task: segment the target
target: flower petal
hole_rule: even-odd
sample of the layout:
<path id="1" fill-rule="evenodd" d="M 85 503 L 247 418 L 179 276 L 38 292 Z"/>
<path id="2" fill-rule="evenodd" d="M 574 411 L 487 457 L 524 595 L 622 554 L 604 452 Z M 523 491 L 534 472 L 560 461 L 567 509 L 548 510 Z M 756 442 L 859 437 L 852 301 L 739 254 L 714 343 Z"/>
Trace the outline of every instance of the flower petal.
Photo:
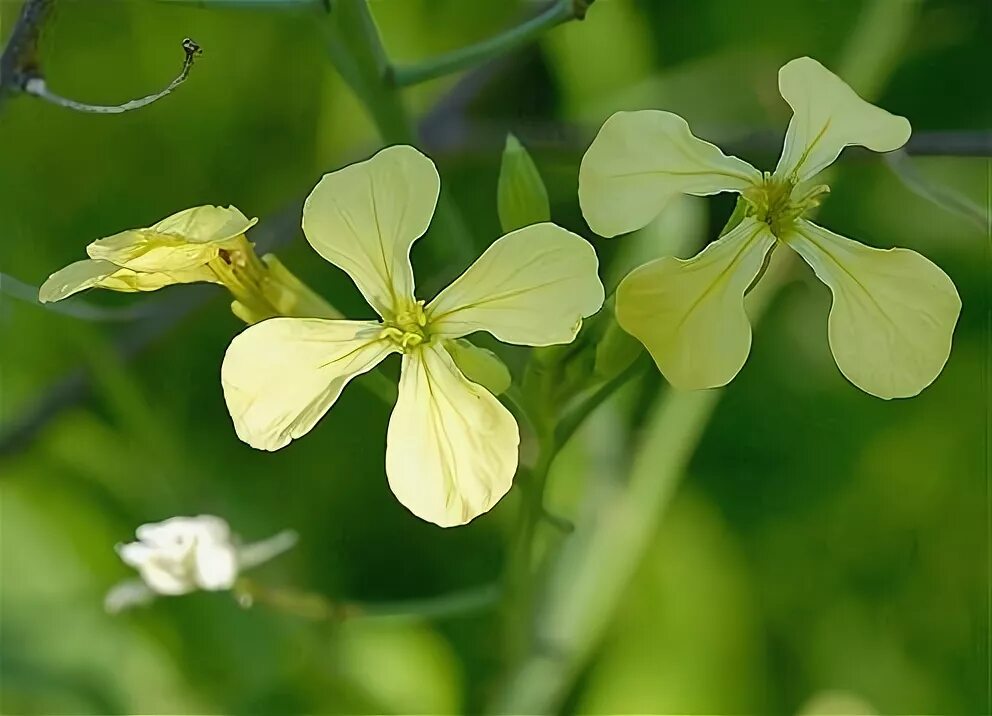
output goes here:
<path id="1" fill-rule="evenodd" d="M 201 266 L 217 256 L 218 250 L 229 244 L 233 247 L 245 239 L 241 237 L 258 219 L 249 219 L 233 206 L 226 208 L 208 205 L 188 209 L 166 218 L 149 228 L 129 230 L 91 243 L 87 248 L 88 256 L 93 259 L 109 261 L 119 266 L 140 272 L 179 271 Z"/>
<path id="2" fill-rule="evenodd" d="M 386 456 L 386 470 L 390 486 L 399 501 L 418 517 L 444 527 L 464 524 L 490 509 L 509 490 L 517 466 L 519 437 L 518 428 L 513 416 L 488 391 L 466 379 L 443 347 L 433 344 L 404 355 L 398 400 L 389 421 Z"/>
<path id="3" fill-rule="evenodd" d="M 213 591 L 231 589 L 238 575 L 238 568 L 237 555 L 233 547 L 229 544 L 208 543 L 197 546 L 194 555 L 194 578 L 197 586 L 204 590 Z"/>
<path id="4" fill-rule="evenodd" d="M 39 301 L 43 303 L 59 301 L 83 290 L 96 287 L 121 292 L 154 291 L 169 285 L 202 282 L 218 283 L 219 279 L 207 266 L 198 266 L 190 269 L 162 272 L 142 273 L 119 267 L 107 261 L 86 259 L 74 263 L 54 273 L 44 282 L 39 291 Z"/>
<path id="5" fill-rule="evenodd" d="M 819 278 L 830 288 L 833 298 L 828 325 L 829 343 L 838 367 L 847 379 L 866 392 L 883 399 L 915 396 L 935 380 L 949 357 L 953 332 L 962 305 L 953 282 L 940 268 L 918 253 L 902 248 L 883 250 L 866 246 L 805 221 L 797 222 L 795 232 L 785 235 L 784 240 L 810 264 Z"/>
<path id="6" fill-rule="evenodd" d="M 676 388 L 701 389 L 725 385 L 737 375 L 746 360 L 751 344 L 751 328 L 744 308 L 743 295 L 759 273 L 766 256 L 776 242 L 767 225 L 747 217 L 736 228 L 688 261 L 668 256 L 645 264 L 624 277 L 617 290 L 616 313 L 620 326 L 643 343 L 668 381 Z"/>
<path id="7" fill-rule="evenodd" d="M 382 326 L 374 322 L 292 318 L 273 318 L 249 327 L 233 340 L 226 353 L 221 372 L 224 395 L 238 435 L 242 440 L 259 449 L 276 450 L 308 432 L 334 403 L 347 383 L 354 377 L 371 369 L 388 355 L 399 350 L 394 342 L 378 338 Z"/>
<path id="8" fill-rule="evenodd" d="M 205 205 L 178 212 L 164 219 L 152 226 L 149 230 L 161 234 L 167 234 L 181 237 L 190 242 L 205 243 L 223 241 L 244 233 L 258 222 L 257 218 L 249 219 L 233 205 L 225 208 L 219 206 Z"/>
<path id="9" fill-rule="evenodd" d="M 753 184 L 761 182 L 762 174 L 747 163 L 735 157 L 726 156 L 719 148 L 694 136 L 683 118 L 672 113 L 653 110 L 617 112 L 606 121 L 582 159 L 579 175 L 579 200 L 584 217 L 592 230 L 603 236 L 610 237 L 642 228 L 658 215 L 671 199 L 680 194 L 709 195 L 727 191 L 742 191 Z"/>
<path id="10" fill-rule="evenodd" d="M 42 285 L 39 291 L 39 299 L 41 303 L 55 302 L 66 298 L 74 294 L 97 285 L 120 269 L 115 265 L 106 261 L 96 261 L 87 259 L 75 262 L 53 273 Z"/>
<path id="11" fill-rule="evenodd" d="M 487 331 L 503 342 L 538 346 L 572 342 L 580 327 L 582 319 L 598 311 L 604 301 L 604 290 L 598 276 L 598 261 L 594 249 L 586 240 L 552 223 L 542 223 L 526 227 L 505 235 L 492 244 L 477 261 L 433 300 L 426 309 L 431 335 L 446 338 L 455 338 L 479 331 Z"/>
<path id="12" fill-rule="evenodd" d="M 413 299 L 414 281 L 408 254 L 412 244 L 426 232 L 434 212 L 440 189 L 440 180 L 433 162 L 413 147 L 400 145 L 383 149 L 370 159 L 323 176 L 306 201 L 303 212 L 303 228 L 308 241 L 321 256 L 348 273 L 371 306 L 385 319 L 392 319 L 395 313 L 407 309 L 406 303 Z"/>
<path id="13" fill-rule="evenodd" d="M 812 58 L 804 57 L 790 61 L 779 70 L 779 91 L 794 112 L 786 134 L 783 151 L 775 172 L 776 176 L 790 178 L 797 182 L 808 180 L 834 161 L 846 146 L 859 145 L 877 152 L 888 152 L 900 148 L 908 141 L 911 131 L 910 123 L 906 118 L 892 114 L 862 99 L 841 79 Z"/>
<path id="14" fill-rule="evenodd" d="M 109 590 L 104 599 L 104 608 L 110 614 L 117 614 L 132 608 L 149 604 L 155 599 L 155 593 L 140 579 L 129 579 L 115 585 Z"/>
<path id="15" fill-rule="evenodd" d="M 156 593 L 166 595 L 177 595 L 184 594 L 194 591 L 197 586 L 190 578 L 185 565 L 168 560 L 153 559 L 138 567 L 139 573 L 144 582 Z"/>

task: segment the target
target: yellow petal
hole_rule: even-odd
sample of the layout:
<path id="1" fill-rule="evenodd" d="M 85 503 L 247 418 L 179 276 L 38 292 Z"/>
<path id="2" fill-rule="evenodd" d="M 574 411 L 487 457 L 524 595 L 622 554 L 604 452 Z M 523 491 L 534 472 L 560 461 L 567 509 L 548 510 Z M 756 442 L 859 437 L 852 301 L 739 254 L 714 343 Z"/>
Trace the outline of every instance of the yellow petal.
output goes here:
<path id="1" fill-rule="evenodd" d="M 112 274 L 96 283 L 96 287 L 123 292 L 154 291 L 170 285 L 202 282 L 215 283 L 220 283 L 217 275 L 206 266 L 198 266 L 187 269 L 155 272 L 137 272 L 124 268 L 120 268 Z"/>
<path id="2" fill-rule="evenodd" d="M 617 290 L 616 313 L 620 325 L 644 344 L 667 379 L 673 386 L 685 389 L 700 389 L 722 386 L 734 378 L 746 360 L 751 346 L 751 329 L 744 307 L 744 294 L 758 274 L 769 251 L 776 243 L 767 225 L 747 217 L 739 226 L 688 261 L 667 256 L 637 268 L 622 280 Z"/>
<path id="3" fill-rule="evenodd" d="M 586 240 L 552 223 L 543 223 L 526 227 L 505 235 L 492 244 L 479 259 L 430 303 L 426 310 L 431 336 L 454 338 L 485 330 L 503 342 L 539 346 L 571 342 L 579 330 L 582 319 L 598 311 L 604 301 L 604 290 L 598 276 L 598 261 L 594 249 Z"/>
<path id="4" fill-rule="evenodd" d="M 812 266 L 817 275 L 831 290 L 833 297 L 828 326 L 829 343 L 838 367 L 848 380 L 866 392 L 885 399 L 915 396 L 935 380 L 949 357 L 953 332 L 962 305 L 953 282 L 940 268 L 918 253 L 902 248 L 883 250 L 866 246 L 802 220 L 784 240 Z"/>
<path id="5" fill-rule="evenodd" d="M 257 219 L 250 220 L 234 207 L 226 208 L 208 205 L 188 209 L 166 218 L 149 228 L 129 230 L 94 242 L 87 247 L 87 254 L 93 259 L 109 261 L 119 266 L 139 272 L 180 271 L 202 266 L 217 256 L 219 249 L 229 245 L 233 247 L 246 240 L 241 235 L 256 223 Z"/>
<path id="6" fill-rule="evenodd" d="M 742 191 L 753 184 L 761 182 L 762 174 L 741 159 L 725 156 L 719 148 L 694 136 L 683 118 L 669 112 L 644 110 L 632 112 L 617 112 L 606 121 L 582 159 L 579 175 L 579 198 L 582 212 L 591 229 L 600 235 L 610 237 L 642 228 L 658 215 L 670 200 L 680 194 L 709 195 L 727 191 Z"/>
<path id="7" fill-rule="evenodd" d="M 518 460 L 519 432 L 513 416 L 488 391 L 465 378 L 442 346 L 432 343 L 404 355 L 397 402 L 389 422 L 386 455 L 386 471 L 391 489 L 399 501 L 418 517 L 444 527 L 464 524 L 490 509 L 510 488 Z"/>
<path id="8" fill-rule="evenodd" d="M 320 255 L 349 274 L 372 307 L 384 318 L 391 320 L 396 312 L 406 310 L 413 299 L 414 281 L 408 254 L 413 243 L 427 231 L 440 191 L 440 180 L 432 161 L 411 146 L 400 145 L 385 148 L 368 160 L 325 175 L 318 183 L 306 201 L 303 212 L 303 229 L 309 242 Z"/>
<path id="9" fill-rule="evenodd" d="M 105 279 L 118 270 L 117 265 L 104 261 L 87 260 L 76 261 L 54 273 L 41 285 L 39 292 L 39 301 L 43 303 L 59 301 L 76 293 L 97 285 L 100 281 Z"/>
<path id="10" fill-rule="evenodd" d="M 179 212 L 164 219 L 149 228 L 153 232 L 181 237 L 190 242 L 203 243 L 222 241 L 244 233 L 258 222 L 257 218 L 249 219 L 233 205 L 226 208 L 209 205 L 204 205 Z"/>
<path id="11" fill-rule="evenodd" d="M 877 152 L 886 152 L 898 149 L 908 141 L 911 131 L 910 124 L 906 118 L 892 114 L 863 100 L 842 80 L 814 59 L 803 57 L 789 62 L 779 70 L 779 91 L 794 112 L 787 131 L 783 151 L 774 174 L 799 182 L 809 179 L 834 161 L 845 146 L 860 145 Z"/>
<path id="12" fill-rule="evenodd" d="M 186 270 L 151 273 L 139 273 L 105 261 L 86 259 L 72 264 L 52 274 L 40 288 L 39 299 L 41 303 L 58 301 L 86 289 L 96 287 L 122 292 L 154 291 L 168 285 L 199 282 L 218 282 L 214 273 L 205 267 L 197 267 Z"/>
<path id="13" fill-rule="evenodd" d="M 276 450 L 308 432 L 329 409 L 352 378 L 371 369 L 397 348 L 394 342 L 377 338 L 382 328 L 376 322 L 296 318 L 273 318 L 249 327 L 233 340 L 226 353 L 221 372 L 224 395 L 238 435 L 242 440 L 259 449 Z"/>

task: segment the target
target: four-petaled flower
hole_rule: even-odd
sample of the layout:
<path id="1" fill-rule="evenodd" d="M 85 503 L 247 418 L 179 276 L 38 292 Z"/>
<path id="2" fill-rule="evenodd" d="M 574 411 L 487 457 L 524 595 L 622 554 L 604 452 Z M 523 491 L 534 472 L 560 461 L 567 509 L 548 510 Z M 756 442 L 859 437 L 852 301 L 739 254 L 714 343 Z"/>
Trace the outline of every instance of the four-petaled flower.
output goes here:
<path id="1" fill-rule="evenodd" d="M 692 259 L 662 258 L 637 268 L 623 280 L 617 291 L 616 312 L 620 325 L 644 344 L 667 379 L 677 387 L 696 389 L 725 385 L 740 371 L 750 350 L 751 330 L 742 300 L 779 243 L 800 253 L 834 295 L 828 322 L 829 343 L 839 369 L 856 387 L 885 399 L 916 395 L 935 379 L 946 363 L 961 303 L 953 283 L 943 271 L 918 253 L 902 248 L 878 250 L 835 234 L 803 218 L 829 188 L 809 181 L 837 158 L 844 147 L 857 144 L 881 153 L 903 147 L 910 135 L 910 122 L 863 101 L 843 80 L 806 56 L 787 63 L 779 72 L 779 90 L 793 111 L 776 171 L 764 173 L 693 135 L 682 117 L 662 111 L 619 112 L 606 121 L 581 163 L 579 196 L 583 213 L 593 231 L 608 237 L 642 228 L 677 194 L 708 195 L 729 191 L 741 194 L 747 210 L 739 224 Z"/>
<path id="2" fill-rule="evenodd" d="M 141 580 L 128 580 L 114 587 L 106 596 L 105 605 L 108 611 L 115 612 L 149 601 L 156 595 L 180 595 L 199 590 L 218 591 L 232 589 L 239 573 L 263 563 L 292 547 L 297 539 L 296 534 L 287 530 L 262 541 L 246 545 L 239 544 L 224 519 L 211 515 L 200 515 L 195 517 L 174 517 L 161 522 L 141 525 L 135 530 L 138 541 L 120 545 L 116 549 L 123 562 L 138 570 Z"/>
<path id="3" fill-rule="evenodd" d="M 228 208 L 206 205 L 185 210 L 168 217 L 148 228 L 128 230 L 93 242 L 86 247 L 89 258 L 73 263 L 51 275 L 41 287 L 39 297 L 40 302 L 55 302 L 85 289 L 96 287 L 125 292 L 153 291 L 169 285 L 199 282 L 224 283 L 223 277 L 232 261 L 239 260 L 249 245 L 244 233 L 256 223 L 258 219 L 249 219 L 233 206 Z"/>
<path id="4" fill-rule="evenodd" d="M 598 311 L 604 298 L 596 254 L 587 241 L 551 223 L 540 223 L 509 233 L 493 243 L 472 266 L 428 304 L 416 299 L 409 253 L 413 243 L 427 231 L 440 192 L 439 178 L 433 162 L 411 146 L 392 146 L 362 162 L 324 176 L 304 203 L 303 228 L 309 242 L 321 256 L 347 273 L 382 320 L 339 320 L 274 318 L 252 326 L 236 337 L 227 351 L 222 370 L 224 394 L 239 437 L 257 449 L 276 450 L 311 430 L 354 376 L 367 372 L 392 353 L 402 354 L 399 396 L 389 421 L 385 462 L 389 485 L 399 501 L 419 517 L 442 526 L 462 525 L 490 509 L 508 490 L 517 467 L 519 435 L 514 417 L 488 390 L 466 378 L 449 353 L 450 343 L 476 331 L 487 331 L 501 342 L 535 346 L 568 343 L 574 339 L 584 318 Z"/>

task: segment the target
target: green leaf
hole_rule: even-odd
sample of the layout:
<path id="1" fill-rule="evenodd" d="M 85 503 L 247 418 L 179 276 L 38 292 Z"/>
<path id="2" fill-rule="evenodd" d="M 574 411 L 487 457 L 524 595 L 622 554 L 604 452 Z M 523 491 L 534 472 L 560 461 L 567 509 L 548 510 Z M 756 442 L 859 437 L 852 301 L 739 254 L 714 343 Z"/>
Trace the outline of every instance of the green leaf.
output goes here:
<path id="1" fill-rule="evenodd" d="M 458 367 L 468 379 L 484 387 L 495 395 L 499 395 L 508 390 L 512 382 L 512 377 L 507 367 L 493 352 L 479 347 L 464 339 L 457 339 L 446 342 L 446 347 Z"/>
<path id="2" fill-rule="evenodd" d="M 508 134 L 502 158 L 497 194 L 498 212 L 503 232 L 509 232 L 533 224 L 550 220 L 550 209 L 547 191 L 535 164 L 527 151 L 513 134 Z"/>

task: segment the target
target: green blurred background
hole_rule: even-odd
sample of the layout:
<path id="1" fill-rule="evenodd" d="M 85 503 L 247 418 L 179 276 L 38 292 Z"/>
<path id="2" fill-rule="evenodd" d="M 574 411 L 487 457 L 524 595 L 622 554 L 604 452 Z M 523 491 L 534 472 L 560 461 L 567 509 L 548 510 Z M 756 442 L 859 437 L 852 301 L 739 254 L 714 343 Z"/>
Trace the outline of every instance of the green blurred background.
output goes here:
<path id="1" fill-rule="evenodd" d="M 217 513 L 249 541 L 292 527 L 301 537 L 298 548 L 256 572 L 257 581 L 366 602 L 424 597 L 497 581 L 515 522 L 516 494 L 466 528 L 443 530 L 412 517 L 390 494 L 382 469 L 387 408 L 360 388 L 351 388 L 309 437 L 276 454 L 257 453 L 236 440 L 220 393 L 219 364 L 228 341 L 241 327 L 220 290 L 178 287 L 148 297 L 88 293 L 83 301 L 115 309 L 152 305 L 132 321 L 85 321 L 4 295 L 0 304 L 2 367 L 2 620 L 3 714 L 164 713 L 480 713 L 507 685 L 499 653 L 500 608 L 452 619 L 362 620 L 320 625 L 259 606 L 243 610 L 226 594 L 196 594 L 113 617 L 102 612 L 102 595 L 129 572 L 112 551 L 137 525 L 179 514 Z M 925 253 L 953 277 L 964 303 L 949 364 L 935 384 L 914 400 L 883 402 L 860 393 L 837 373 L 825 340 L 829 292 L 805 271 L 778 296 L 756 332 L 751 359 L 725 393 L 604 632 L 553 708 L 574 713 L 799 713 L 817 693 L 842 692 L 880 713 L 988 714 L 989 230 L 977 221 L 917 195 L 880 158 L 851 151 L 841 161 L 820 220 L 835 231 L 877 246 L 906 246 Z M 917 135 L 941 140 L 991 128 L 992 6 L 983 0 L 807 0 L 597 0 L 584 22 L 565 25 L 464 84 L 452 76 L 404 93 L 422 125 L 422 147 L 438 163 L 444 192 L 460 207 L 477 250 L 499 236 L 495 191 L 503 137 L 513 130 L 530 149 L 549 187 L 555 221 L 592 239 L 612 276 L 633 252 L 658 253 L 676 238 L 696 247 L 716 233 L 731 210 L 730 200 L 685 200 L 640 236 L 610 242 L 592 237 L 577 211 L 576 178 L 581 154 L 601 121 L 616 109 L 658 107 L 681 113 L 697 133 L 769 169 L 789 116 L 774 84 L 778 66 L 800 54 L 872 74 L 877 103 L 910 119 Z M 22 96 L 0 106 L 0 271 L 35 286 L 94 240 L 194 205 L 232 203 L 280 236 L 283 261 L 351 317 L 368 310 L 345 276 L 311 252 L 298 229 L 298 203 L 322 173 L 369 155 L 380 145 L 374 126 L 327 60 L 318 14 L 305 11 L 216 10 L 123 0 L 64 0 L 45 30 L 40 47 L 50 87 L 79 100 L 114 103 L 155 90 L 178 70 L 181 38 L 191 35 L 205 48 L 186 85 L 152 107 L 119 116 L 81 115 Z M 373 0 L 371 5 L 392 58 L 410 62 L 484 38 L 540 9 L 541 3 L 479 0 Z M 579 520 L 581 493 L 597 476 L 596 449 L 612 430 L 610 412 L 599 415 L 553 474 L 552 499 L 561 513 Z M 980 156 L 918 156 L 912 162 L 920 177 L 981 207 L 989 205 L 989 160 Z M 79 370 L 91 390 L 28 432 L 9 438 L 49 394 L 71 398 Z M 416 273 L 428 292 L 465 267 L 415 247 Z M 17 19 L 19 2 L 2 0 L 4 35 Z M 642 400 L 660 387 L 652 378 L 639 387 Z M 550 550 L 572 538 L 549 534 Z"/>

